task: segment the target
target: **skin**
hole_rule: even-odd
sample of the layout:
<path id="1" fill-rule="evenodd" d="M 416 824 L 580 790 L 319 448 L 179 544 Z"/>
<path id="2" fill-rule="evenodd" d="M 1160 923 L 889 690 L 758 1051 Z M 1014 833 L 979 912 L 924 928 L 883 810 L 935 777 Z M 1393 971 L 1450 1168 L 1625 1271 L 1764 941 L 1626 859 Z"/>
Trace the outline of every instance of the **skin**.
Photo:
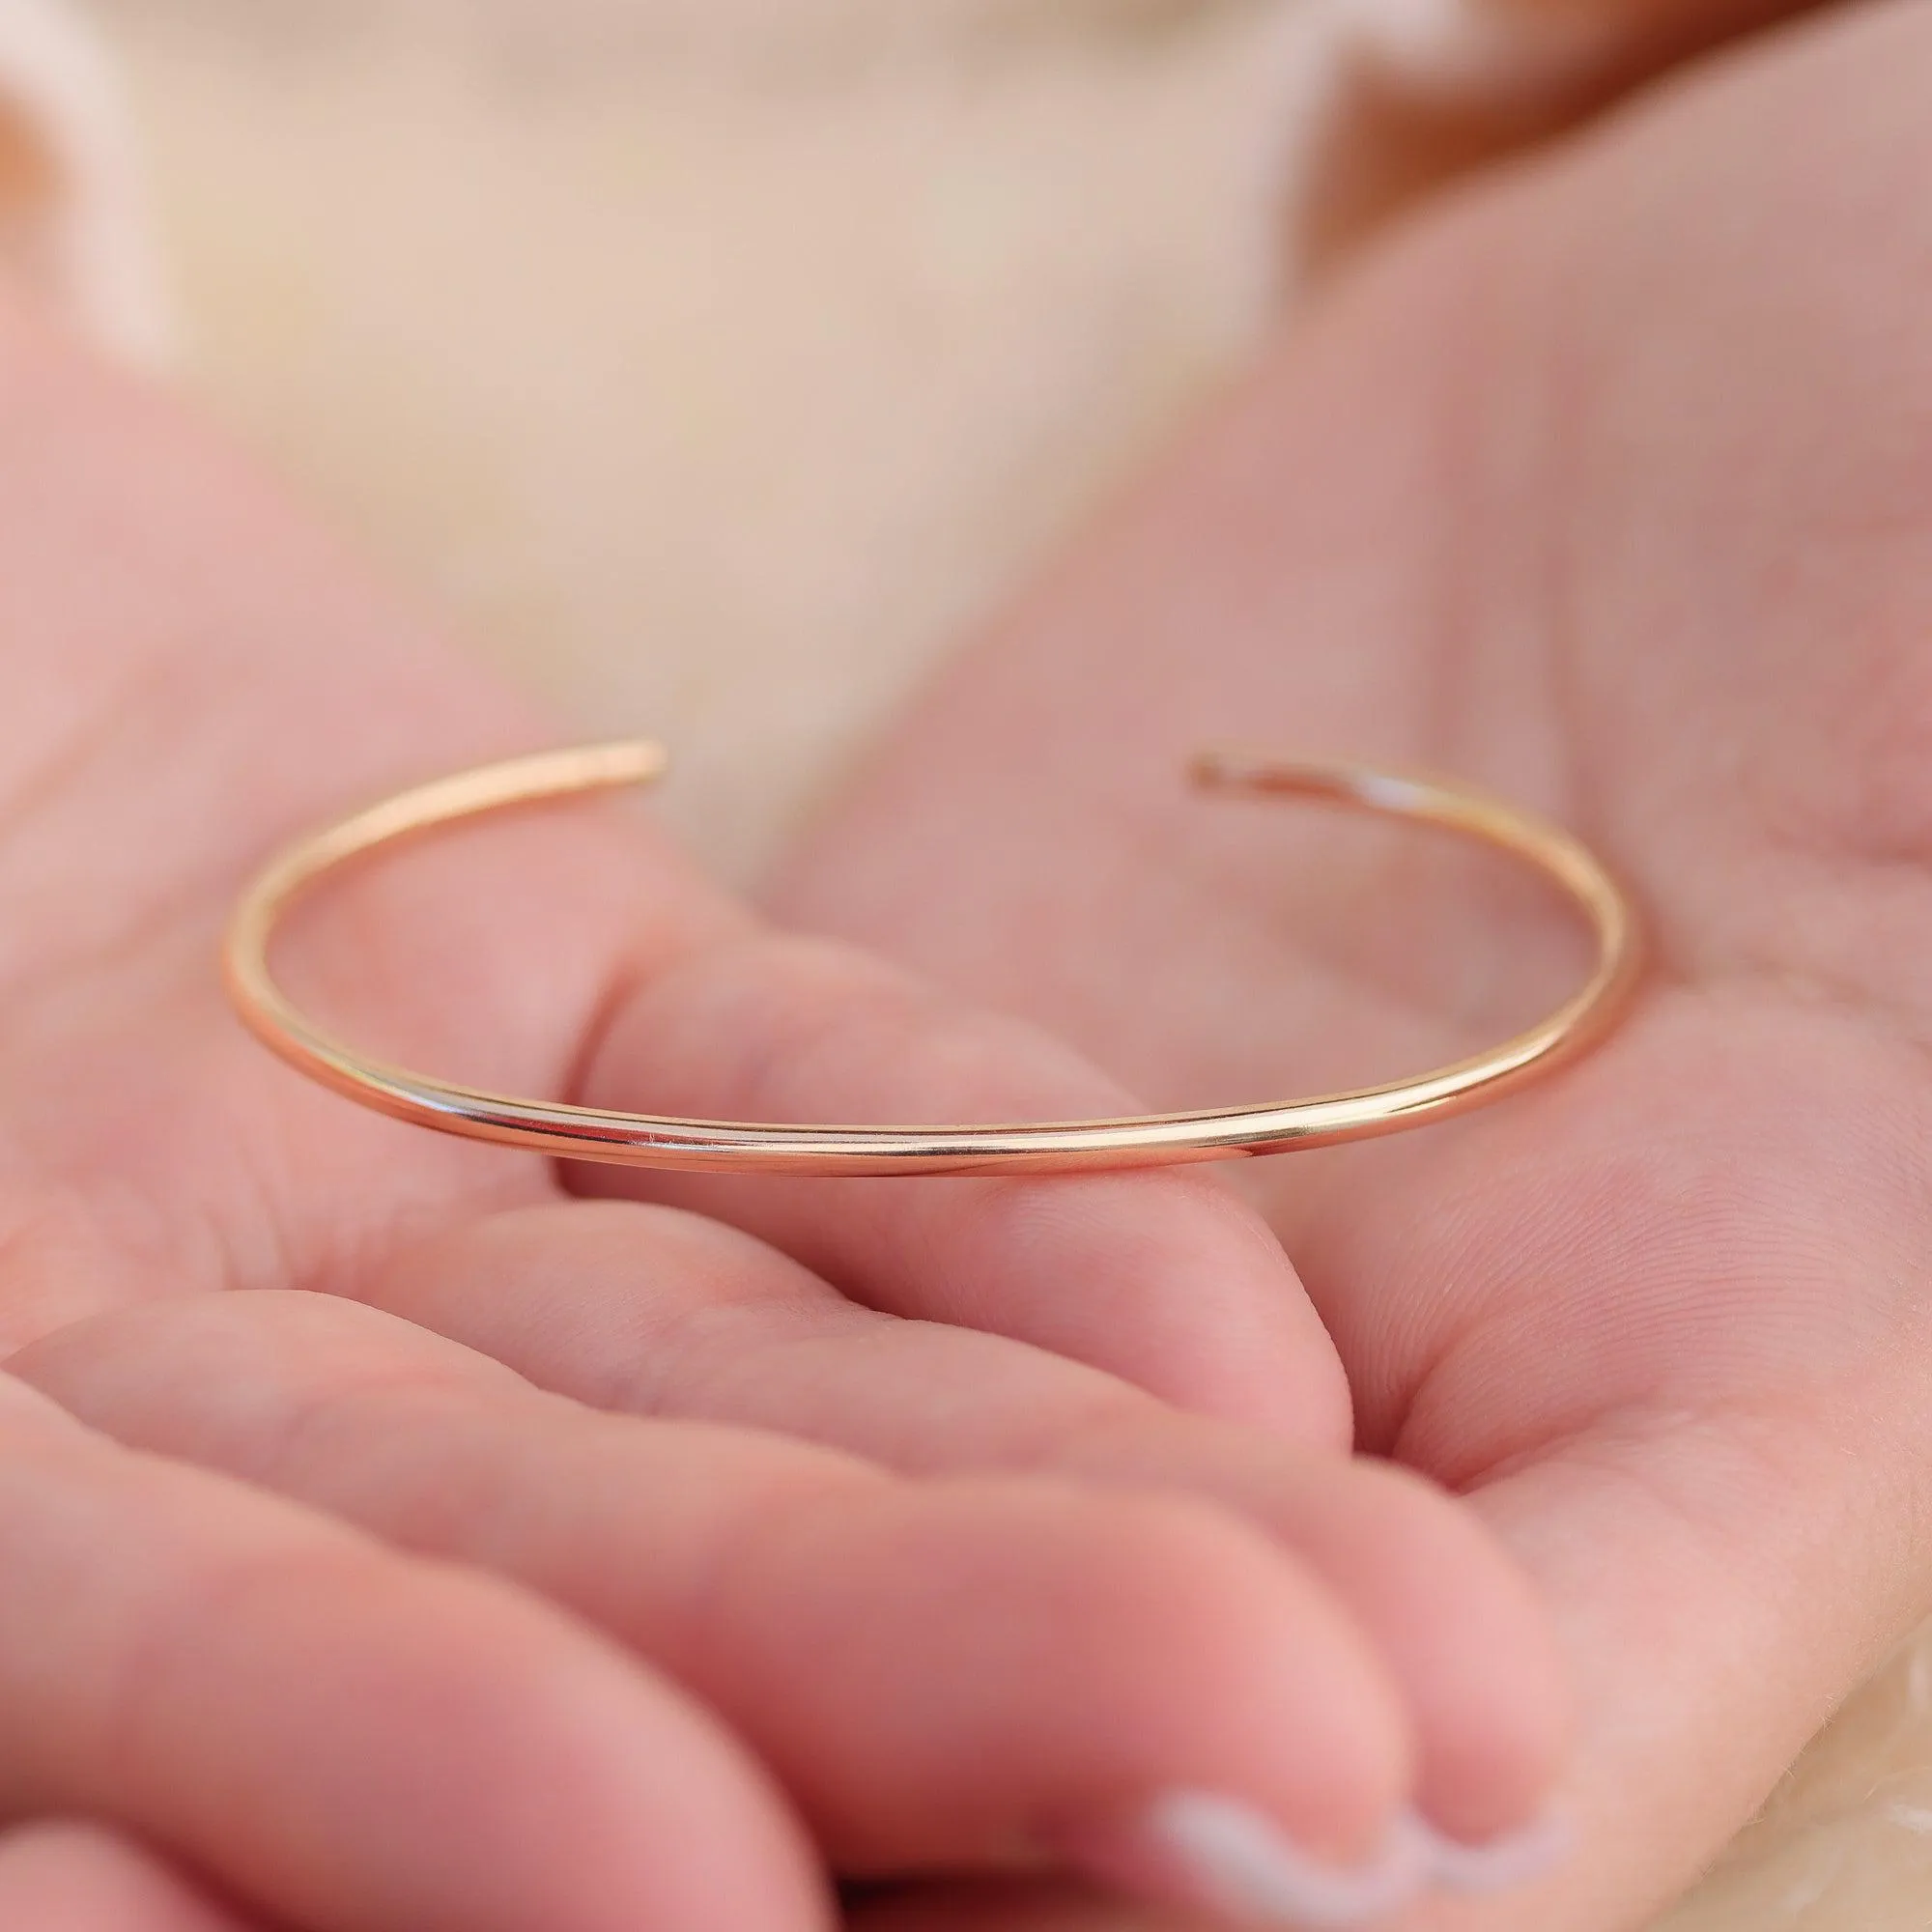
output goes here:
<path id="1" fill-rule="evenodd" d="M 63 1932 L 239 1932 L 246 1921 L 146 1851 L 95 1826 L 56 1824 L 20 1828 L 0 1837 L 0 1913 L 6 1922 L 26 1927 L 61 1927 Z"/>
<path id="2" fill-rule="evenodd" d="M 1932 12 L 1921 4 L 1843 12 L 1707 65 L 1582 137 L 1441 201 L 1338 276 L 1224 410 L 996 635 L 951 668 L 776 887 L 782 915 L 862 941 L 1047 1026 L 1171 1105 L 1320 1090 L 1443 1060 L 1549 1005 L 1579 960 L 1558 911 L 1485 864 L 1279 808 L 1194 802 L 1167 780 L 1195 743 L 1229 738 L 1447 769 L 1566 819 L 1622 869 L 1649 912 L 1655 958 L 1634 1016 L 1592 1061 L 1490 1113 L 1401 1141 L 1255 1165 L 1237 1177 L 1293 1256 L 1350 1373 L 1360 1441 L 1465 1493 L 1540 1578 L 1583 1690 L 1583 1740 L 1571 1789 L 1581 1853 L 1543 1897 L 1472 1908 L 1456 1925 L 1598 1928 L 1635 1923 L 1712 1855 L 1850 1686 L 1932 1605 L 1926 1322 L 1932 1233 L 1932 886 L 1925 867 L 1932 815 L 1932 363 L 1925 352 Z M 1044 1894 L 891 1907 L 877 1932 L 952 1932 L 988 1913 L 1028 1932 L 1111 1932 L 1130 1916 Z"/>
<path id="3" fill-rule="evenodd" d="M 1321 1856 L 1357 1857 L 1406 1803 L 1473 1838 L 1532 1819 L 1564 1762 L 1568 1695 L 1545 1617 L 1520 1571 L 1468 1513 L 1421 1482 L 1349 1457 L 1350 1399 L 1334 1349 L 1264 1222 L 1198 1175 L 1009 1183 L 662 1187 L 657 1200 L 581 1200 L 544 1163 L 404 1128 L 312 1088 L 262 1051 L 225 1012 L 213 966 L 224 913 L 244 876 L 285 837 L 405 781 L 541 743 L 541 726 L 391 604 L 204 431 L 0 303 L 0 1890 L 75 1932 L 268 1932 L 813 1931 L 838 1916 L 830 1881 L 1036 1869 L 1121 1833 L 1174 1785 L 1238 1799 Z M 784 939 L 706 885 L 632 812 L 535 813 L 418 846 L 339 888 L 290 932 L 284 963 L 306 999 L 371 1048 L 515 1090 L 755 1115 L 1115 1112 L 1127 1096 L 1069 1050 L 842 947 Z"/>

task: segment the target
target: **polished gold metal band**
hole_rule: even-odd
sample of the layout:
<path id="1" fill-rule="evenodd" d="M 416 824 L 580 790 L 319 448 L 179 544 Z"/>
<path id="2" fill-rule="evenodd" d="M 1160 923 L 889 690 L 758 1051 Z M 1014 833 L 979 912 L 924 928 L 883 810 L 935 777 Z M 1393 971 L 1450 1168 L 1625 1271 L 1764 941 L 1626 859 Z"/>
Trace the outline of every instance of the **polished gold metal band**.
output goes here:
<path id="1" fill-rule="evenodd" d="M 1598 954 L 1587 983 L 1546 1019 L 1492 1050 L 1408 1080 L 1341 1094 L 1260 1106 L 1075 1122 L 1012 1125 L 857 1126 L 767 1124 L 656 1117 L 530 1100 L 475 1090 L 372 1061 L 323 1032 L 295 1008 L 271 977 L 268 956 L 277 923 L 295 900 L 336 868 L 398 840 L 477 813 L 656 781 L 666 764 L 659 747 L 630 741 L 538 754 L 460 774 L 394 797 L 300 842 L 271 863 L 242 897 L 226 939 L 225 977 L 236 1009 L 263 1041 L 301 1071 L 367 1106 L 426 1127 L 570 1159 L 668 1169 L 826 1176 L 1042 1174 L 1179 1165 L 1321 1147 L 1393 1133 L 1482 1104 L 1584 1052 L 1615 1022 L 1634 979 L 1639 949 L 1635 917 L 1617 884 L 1586 847 L 1554 825 L 1461 786 L 1343 763 L 1301 762 L 1228 753 L 1204 755 L 1193 771 L 1202 785 L 1321 800 L 1459 832 L 1527 862 L 1563 889 L 1587 918 Z"/>

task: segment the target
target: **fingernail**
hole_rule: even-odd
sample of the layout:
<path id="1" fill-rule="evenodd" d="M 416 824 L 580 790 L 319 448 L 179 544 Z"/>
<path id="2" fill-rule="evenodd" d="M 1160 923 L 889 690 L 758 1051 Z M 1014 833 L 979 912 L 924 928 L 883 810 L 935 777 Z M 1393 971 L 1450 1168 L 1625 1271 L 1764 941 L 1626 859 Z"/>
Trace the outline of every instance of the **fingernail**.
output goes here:
<path id="1" fill-rule="evenodd" d="M 1450 1836 L 1414 1811 L 1400 1813 L 1375 1856 L 1357 1866 L 1339 1865 L 1308 1853 L 1272 1820 L 1248 1804 L 1208 1792 L 1172 1791 L 1133 1817 L 1095 1829 L 1056 1834 L 1055 1850 L 1093 1878 L 1150 1902 L 1208 1912 L 1236 1926 L 1294 1928 L 1303 1932 L 1368 1926 L 1396 1913 L 1432 1889 L 1465 1894 L 1491 1893 L 1531 1885 L 1553 1871 L 1574 1850 L 1576 1834 L 1566 1820 L 1554 1814 L 1494 1839 L 1474 1844 Z"/>
<path id="2" fill-rule="evenodd" d="M 1444 1889 L 1466 1893 L 1487 1893 L 1527 1886 L 1550 1874 L 1575 1849 L 1575 1832 L 1567 1820 L 1553 1813 L 1520 1830 L 1477 1845 L 1452 1838 L 1416 1814 L 1408 1814 L 1398 1828 L 1411 1838 L 1416 1859 L 1430 1883 Z"/>
<path id="3" fill-rule="evenodd" d="M 1132 1819 L 1116 1826 L 1059 1836 L 1058 1848 L 1089 1875 L 1151 1902 L 1207 1912 L 1236 1926 L 1298 1928 L 1307 1932 L 1369 1925 L 1410 1903 L 1425 1888 L 1424 1839 L 1407 1830 L 1392 1831 L 1382 1849 L 1360 1866 L 1341 1866 L 1315 1857 L 1297 1844 L 1274 1822 L 1249 1805 L 1209 1793 L 1183 1790 L 1167 1793 Z"/>

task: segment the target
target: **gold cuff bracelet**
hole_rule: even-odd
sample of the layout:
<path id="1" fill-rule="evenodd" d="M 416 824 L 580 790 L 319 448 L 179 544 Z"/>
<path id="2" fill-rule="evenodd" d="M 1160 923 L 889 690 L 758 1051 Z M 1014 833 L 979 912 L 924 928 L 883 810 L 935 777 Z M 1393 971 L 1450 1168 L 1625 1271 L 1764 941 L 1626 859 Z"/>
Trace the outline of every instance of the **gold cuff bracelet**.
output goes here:
<path id="1" fill-rule="evenodd" d="M 294 901 L 341 865 L 449 822 L 518 806 L 656 781 L 666 761 L 657 746 L 630 741 L 534 755 L 464 773 L 393 797 L 297 844 L 268 867 L 240 901 L 226 940 L 225 978 L 236 1009 L 262 1040 L 298 1069 L 364 1105 L 425 1127 L 572 1159 L 668 1169 L 829 1176 L 1042 1174 L 1179 1165 L 1321 1147 L 1401 1131 L 1484 1103 L 1577 1056 L 1600 1039 L 1619 1015 L 1635 977 L 1639 942 L 1633 910 L 1617 884 L 1586 847 L 1554 825 L 1461 786 L 1352 765 L 1210 753 L 1193 767 L 1197 781 L 1207 786 L 1317 799 L 1454 831 L 1513 855 L 1543 872 L 1582 910 L 1598 950 L 1587 982 L 1548 1018 L 1495 1048 L 1406 1081 L 1263 1106 L 1063 1123 L 911 1126 L 784 1125 L 665 1118 L 523 1099 L 467 1088 L 369 1060 L 323 1032 L 294 1007 L 270 975 L 268 952 L 278 922 Z"/>

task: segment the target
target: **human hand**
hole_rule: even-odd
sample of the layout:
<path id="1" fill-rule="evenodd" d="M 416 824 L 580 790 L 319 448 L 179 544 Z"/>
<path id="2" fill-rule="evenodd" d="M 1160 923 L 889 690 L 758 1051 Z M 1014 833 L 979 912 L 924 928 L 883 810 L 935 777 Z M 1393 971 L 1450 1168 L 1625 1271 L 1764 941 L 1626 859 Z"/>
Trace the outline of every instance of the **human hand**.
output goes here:
<path id="1" fill-rule="evenodd" d="M 1147 1806 L 1173 1788 L 1213 1792 L 1331 1861 L 1355 1857 L 1407 1803 L 1472 1838 L 1532 1816 L 1561 1747 L 1562 1697 L 1538 1613 L 1511 1567 L 1447 1501 L 1346 1458 L 1347 1399 L 1331 1348 L 1273 1240 L 1244 1207 L 1199 1178 L 709 1189 L 706 1203 L 779 1245 L 662 1206 L 573 1202 L 541 1163 L 401 1128 L 307 1086 L 245 1037 L 221 1008 L 213 956 L 227 903 L 269 846 L 356 798 L 527 742 L 516 707 L 420 638 L 164 405 L 119 387 L 18 319 L 0 312 L 0 635 L 8 639 L 0 866 L 0 1821 L 95 1820 L 0 1841 L 0 1901 L 76 1932 L 297 1922 L 314 1932 L 805 1930 L 832 1911 L 821 1871 L 882 1877 L 1059 1858 L 1151 1894 L 1190 1893 L 1202 1875 L 1140 1830 Z M 309 995 L 373 1046 L 503 1086 L 728 1113 L 1113 1109 L 1109 1083 L 1028 1031 L 970 1015 L 856 954 L 775 939 L 620 813 L 532 814 L 408 850 L 317 906 L 287 951 Z M 1107 1372 L 1269 1428 L 1231 1436 L 1174 1415 Z M 782 1423 L 788 1414 L 854 1455 L 687 1418 Z M 658 1410 L 644 1421 L 538 1392 L 503 1362 L 601 1406 Z"/>
<path id="2" fill-rule="evenodd" d="M 1332 287 L 1220 417 L 998 636 L 952 669 L 782 883 L 780 913 L 877 946 L 1055 1028 L 1163 1104 L 1225 1103 L 1397 1073 L 1501 1036 L 1577 969 L 1563 922 L 1513 881 L 1404 835 L 1184 796 L 1170 778 L 1196 744 L 1219 741 L 1438 767 L 1552 810 L 1625 871 L 1655 921 L 1656 961 L 1635 1016 L 1595 1059 L 1487 1114 L 1397 1141 L 1240 1169 L 1322 1309 L 1354 1385 L 1361 1441 L 1468 1493 L 1535 1572 L 1560 1615 L 1586 1706 L 1573 1802 L 1583 1848 L 1557 1890 L 1456 1922 L 1587 1929 L 1632 1922 L 1692 1876 L 1856 1680 L 1928 1608 L 1926 1260 L 1932 1253 L 1932 888 L 1924 866 L 1932 818 L 1932 366 L 1924 352 L 1932 12 L 1899 5 L 1836 14 L 1678 79 L 1666 95 L 1431 212 Z M 1080 1922 L 1041 1906 L 1026 1932 Z"/>

